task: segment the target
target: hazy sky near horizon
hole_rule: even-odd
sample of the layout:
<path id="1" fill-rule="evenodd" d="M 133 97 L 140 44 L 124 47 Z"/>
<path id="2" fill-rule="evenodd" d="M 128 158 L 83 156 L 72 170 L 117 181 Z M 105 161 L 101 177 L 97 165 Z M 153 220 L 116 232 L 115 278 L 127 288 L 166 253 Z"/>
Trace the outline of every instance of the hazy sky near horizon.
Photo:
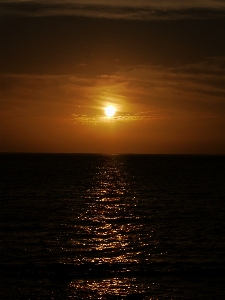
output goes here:
<path id="1" fill-rule="evenodd" d="M 109 1 L 94 0 L 74 1 L 0 1 L 0 117 L 0 151 L 33 152 L 168 153 L 225 153 L 225 1 L 208 0 L 184 1 L 173 0 Z M 116 115 L 110 119 L 104 115 L 104 108 L 108 105 L 113 105 L 116 109 Z"/>

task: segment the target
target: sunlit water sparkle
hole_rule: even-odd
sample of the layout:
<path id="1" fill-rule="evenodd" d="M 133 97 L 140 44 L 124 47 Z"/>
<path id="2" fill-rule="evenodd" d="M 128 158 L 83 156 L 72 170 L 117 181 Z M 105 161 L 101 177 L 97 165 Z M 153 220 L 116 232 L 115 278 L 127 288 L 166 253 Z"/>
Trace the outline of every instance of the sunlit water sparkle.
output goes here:
<path id="1" fill-rule="evenodd" d="M 4 175 L 1 181 L 1 243 L 0 254 L 3 259 L 1 263 L 1 299 L 14 299 L 18 298 L 29 299 L 223 299 L 225 295 L 224 285 L 225 257 L 225 156 L 177 156 L 131 155 L 87 155 L 1 154 L 1 166 Z"/>

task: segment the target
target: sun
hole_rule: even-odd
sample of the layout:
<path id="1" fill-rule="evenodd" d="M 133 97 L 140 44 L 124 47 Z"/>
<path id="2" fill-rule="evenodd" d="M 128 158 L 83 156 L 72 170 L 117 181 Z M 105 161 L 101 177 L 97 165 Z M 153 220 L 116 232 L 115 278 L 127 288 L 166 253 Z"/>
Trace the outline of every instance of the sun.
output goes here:
<path id="1" fill-rule="evenodd" d="M 111 117 L 114 116 L 114 115 L 116 111 L 116 109 L 112 106 L 107 106 L 105 109 L 105 113 L 107 117 Z"/>

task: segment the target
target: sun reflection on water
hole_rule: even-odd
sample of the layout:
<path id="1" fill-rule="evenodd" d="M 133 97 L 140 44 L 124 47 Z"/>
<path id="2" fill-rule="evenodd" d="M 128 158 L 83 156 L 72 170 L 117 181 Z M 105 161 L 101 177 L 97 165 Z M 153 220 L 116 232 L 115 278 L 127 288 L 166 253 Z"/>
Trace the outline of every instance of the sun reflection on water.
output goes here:
<path id="1" fill-rule="evenodd" d="M 110 296 L 111 295 L 122 297 L 129 295 L 140 295 L 141 291 L 140 282 L 138 289 L 134 283 L 136 279 L 132 277 L 135 272 L 139 272 L 139 265 L 142 264 L 142 269 L 153 257 L 151 251 L 146 251 L 149 247 L 152 233 L 145 226 L 142 215 L 137 212 L 139 199 L 137 194 L 133 192 L 131 176 L 127 171 L 120 158 L 116 156 L 105 156 L 100 165 L 98 164 L 91 166 L 92 170 L 93 178 L 88 184 L 85 192 L 82 197 L 83 203 L 79 209 L 79 213 L 73 221 L 74 236 L 70 236 L 66 247 L 66 251 L 71 253 L 66 263 L 78 266 L 82 276 L 71 282 L 70 288 L 74 293 L 80 295 L 84 294 L 82 299 L 105 299 L 104 295 Z"/>
<path id="2" fill-rule="evenodd" d="M 138 223 L 139 217 L 132 213 L 136 205 L 136 201 L 135 197 L 132 193 L 127 178 L 128 175 L 122 163 L 117 156 L 105 156 L 105 163 L 100 166 L 97 166 L 94 172 L 94 177 L 90 187 L 87 190 L 84 196 L 86 205 L 84 205 L 78 218 L 74 223 L 74 229 L 76 232 L 76 239 L 72 238 L 68 241 L 71 251 L 77 250 L 77 255 L 71 258 L 72 261 L 77 263 L 78 261 L 100 263 L 135 262 L 139 254 L 135 252 L 134 248 L 138 248 L 134 245 L 138 243 L 138 232 L 142 230 L 143 225 Z M 130 208 L 132 204 L 132 210 Z"/>
<path id="3" fill-rule="evenodd" d="M 146 287 L 136 282 L 136 278 L 130 279 L 132 278 L 108 278 L 110 279 L 88 280 L 82 280 L 71 282 L 70 287 L 73 290 L 77 293 L 77 292 L 84 297 L 86 296 L 86 299 L 106 299 L 104 296 L 108 297 L 113 296 L 113 299 L 123 299 L 129 295 L 131 297 L 128 299 L 143 299 L 145 298 L 140 296 L 146 292 Z M 118 296 L 120 298 L 114 298 Z"/>

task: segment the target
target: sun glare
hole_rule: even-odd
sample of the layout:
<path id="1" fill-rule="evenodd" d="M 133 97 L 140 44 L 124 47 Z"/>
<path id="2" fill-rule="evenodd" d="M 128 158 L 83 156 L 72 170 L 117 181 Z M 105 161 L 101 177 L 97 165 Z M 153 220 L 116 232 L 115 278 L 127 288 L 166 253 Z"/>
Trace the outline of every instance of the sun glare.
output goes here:
<path id="1" fill-rule="evenodd" d="M 113 106 L 109 106 L 105 108 L 105 112 L 106 116 L 110 117 L 114 116 L 114 115 L 116 111 L 114 107 Z"/>

